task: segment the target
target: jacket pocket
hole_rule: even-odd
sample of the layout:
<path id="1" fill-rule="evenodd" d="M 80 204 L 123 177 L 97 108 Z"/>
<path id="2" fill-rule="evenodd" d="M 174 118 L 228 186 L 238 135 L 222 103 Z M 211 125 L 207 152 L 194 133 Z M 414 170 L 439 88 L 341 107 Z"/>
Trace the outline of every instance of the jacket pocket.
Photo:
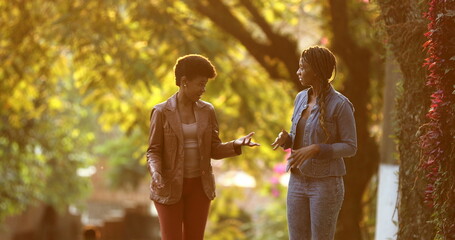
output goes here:
<path id="1" fill-rule="evenodd" d="M 212 199 L 215 198 L 216 194 L 216 190 L 215 177 L 213 173 L 210 173 L 209 176 L 209 180 L 211 188 L 210 190 L 211 194 L 211 197 Z"/>
<path id="2" fill-rule="evenodd" d="M 160 188 L 158 188 L 152 181 L 151 188 L 154 194 L 164 198 L 170 197 L 172 190 L 172 184 L 174 176 L 173 171 L 164 171 L 162 175 L 163 184 L 164 186 Z"/>
<path id="3" fill-rule="evenodd" d="M 213 173 L 211 173 L 210 176 L 209 180 L 210 178 L 210 184 L 212 188 L 213 191 L 215 191 L 216 186 L 215 182 L 215 178 Z"/>
<path id="4" fill-rule="evenodd" d="M 215 198 L 216 195 L 215 190 L 216 189 L 215 182 L 215 178 L 213 173 L 209 172 L 207 173 L 202 175 L 201 178 L 203 185 L 203 187 L 204 191 L 209 199 L 211 199 Z"/>

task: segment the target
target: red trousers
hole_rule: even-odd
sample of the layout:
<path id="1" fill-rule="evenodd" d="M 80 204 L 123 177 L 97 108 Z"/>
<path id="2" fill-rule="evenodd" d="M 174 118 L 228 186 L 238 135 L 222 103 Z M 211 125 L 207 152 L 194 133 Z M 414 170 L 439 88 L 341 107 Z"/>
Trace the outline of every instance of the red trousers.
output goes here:
<path id="1" fill-rule="evenodd" d="M 182 198 L 177 203 L 170 205 L 166 205 L 155 202 L 154 203 L 158 213 L 162 240 L 203 240 L 204 236 L 204 232 L 208 215 L 210 205 L 210 201 L 204 192 L 200 176 L 196 178 L 184 178 Z"/>

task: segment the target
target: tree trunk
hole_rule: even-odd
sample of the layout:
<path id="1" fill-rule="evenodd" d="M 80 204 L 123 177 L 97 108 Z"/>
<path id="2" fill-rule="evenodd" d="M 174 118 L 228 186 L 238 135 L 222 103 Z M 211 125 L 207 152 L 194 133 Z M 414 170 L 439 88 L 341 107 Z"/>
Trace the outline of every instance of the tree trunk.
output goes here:
<path id="1" fill-rule="evenodd" d="M 342 92 L 350 99 L 355 108 L 355 114 L 358 142 L 358 150 L 356 155 L 350 159 L 346 159 L 347 174 L 344 178 L 345 182 L 345 198 L 338 222 L 338 230 L 336 235 L 336 239 L 363 239 L 360 225 L 363 215 L 363 210 L 362 197 L 372 176 L 377 172 L 379 161 L 379 155 L 377 143 L 370 135 L 368 127 L 369 125 L 369 112 L 367 107 L 370 97 L 368 93 L 370 86 L 371 73 L 370 64 L 372 54 L 369 49 L 359 46 L 358 41 L 352 38 L 352 29 L 349 28 L 349 18 L 346 1 L 335 0 L 331 0 L 327 10 L 331 17 L 329 24 L 333 34 L 333 38 L 332 49 L 339 57 L 341 61 L 347 68 L 347 76 L 344 83 L 345 88 Z"/>
<path id="2" fill-rule="evenodd" d="M 349 74 L 345 82 L 346 89 L 342 92 L 351 100 L 355 108 L 355 114 L 358 142 L 358 149 L 357 154 L 353 157 L 345 160 L 347 170 L 347 174 L 344 178 L 346 187 L 344 203 L 338 221 L 338 231 L 336 237 L 338 239 L 362 239 L 359 223 L 361 222 L 363 214 L 362 209 L 362 197 L 371 178 L 377 171 L 379 160 L 378 146 L 374 140 L 370 135 L 368 128 L 369 123 L 368 112 L 366 105 L 368 101 L 368 91 L 364 90 L 369 88 L 369 54 L 365 51 L 361 54 L 362 50 L 358 53 L 353 53 L 357 60 L 353 60 L 345 55 L 335 46 L 334 50 L 347 63 Z"/>
<path id="3" fill-rule="evenodd" d="M 403 76 L 402 87 L 398 92 L 399 96 L 396 109 L 398 109 L 396 117 L 398 146 L 400 167 L 399 175 L 398 238 L 404 240 L 417 239 L 426 240 L 434 238 L 434 226 L 429 222 L 432 210 L 424 205 L 425 175 L 419 168 L 420 158 L 419 136 L 420 132 L 419 127 L 426 121 L 425 117 L 429 104 L 429 91 L 425 85 L 425 73 L 422 67 L 425 56 L 422 45 L 425 41 L 424 34 L 426 27 L 426 22 L 422 17 L 422 11 L 419 7 L 427 6 L 426 1 L 422 3 L 418 1 L 397 1 L 382 0 L 378 1 L 381 8 L 382 16 L 385 22 L 388 40 L 401 69 Z"/>

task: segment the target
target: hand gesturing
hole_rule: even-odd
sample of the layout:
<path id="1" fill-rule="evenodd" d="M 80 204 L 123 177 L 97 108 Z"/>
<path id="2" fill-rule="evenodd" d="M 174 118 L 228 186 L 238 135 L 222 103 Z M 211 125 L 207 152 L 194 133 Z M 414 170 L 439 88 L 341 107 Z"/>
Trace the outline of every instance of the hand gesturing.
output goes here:
<path id="1" fill-rule="evenodd" d="M 270 145 L 273 147 L 273 150 L 276 150 L 278 147 L 283 145 L 286 141 L 289 135 L 285 130 L 282 130 L 278 135 L 274 142 Z"/>
<path id="2" fill-rule="evenodd" d="M 248 147 L 260 146 L 260 144 L 256 143 L 251 141 L 252 137 L 254 134 L 254 132 L 252 132 L 244 136 L 239 138 L 234 141 L 234 144 L 238 146 L 250 146 Z"/>

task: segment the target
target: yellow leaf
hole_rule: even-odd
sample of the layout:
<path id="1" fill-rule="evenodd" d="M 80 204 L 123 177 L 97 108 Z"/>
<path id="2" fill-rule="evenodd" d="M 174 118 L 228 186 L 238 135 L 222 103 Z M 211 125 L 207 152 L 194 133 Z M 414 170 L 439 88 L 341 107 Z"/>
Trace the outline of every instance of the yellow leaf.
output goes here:
<path id="1" fill-rule="evenodd" d="M 54 97 L 50 97 L 49 102 L 49 106 L 50 110 L 62 110 L 63 108 L 63 104 L 61 100 L 56 96 L 52 96 Z"/>
<path id="2" fill-rule="evenodd" d="M 73 129 L 71 133 L 71 137 L 74 138 L 78 138 L 80 134 L 80 130 L 78 129 Z"/>
<path id="3" fill-rule="evenodd" d="M 108 65 L 111 65 L 113 62 L 113 60 L 111 56 L 107 54 L 106 53 L 103 57 L 105 61 Z"/>

